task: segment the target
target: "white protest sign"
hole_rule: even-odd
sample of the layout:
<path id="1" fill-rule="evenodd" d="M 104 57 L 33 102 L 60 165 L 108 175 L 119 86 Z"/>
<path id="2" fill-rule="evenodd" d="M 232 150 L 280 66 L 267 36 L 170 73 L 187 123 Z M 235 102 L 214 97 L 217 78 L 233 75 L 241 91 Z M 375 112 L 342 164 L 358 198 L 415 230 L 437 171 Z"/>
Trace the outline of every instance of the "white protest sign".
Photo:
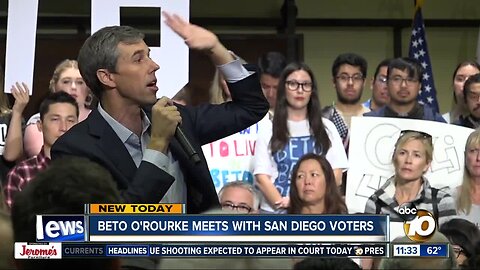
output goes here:
<path id="1" fill-rule="evenodd" d="M 10 94 L 11 86 L 18 82 L 22 82 L 26 83 L 30 90 L 30 95 L 32 94 L 33 84 L 34 58 L 36 41 L 36 31 L 38 8 L 38 0 L 16 0 L 14 1 L 8 1 L 6 50 L 5 69 L 4 92 Z"/>
<path id="2" fill-rule="evenodd" d="M 146 7 L 159 8 L 160 24 L 160 29 L 158 29 L 158 35 L 160 35 L 160 47 L 150 47 L 151 51 L 150 56 L 156 63 L 160 65 L 160 69 L 156 72 L 157 78 L 157 85 L 160 89 L 157 93 L 157 97 L 166 96 L 171 98 L 188 82 L 189 72 L 189 64 L 188 59 L 189 55 L 188 48 L 183 39 L 171 30 L 164 22 L 163 17 L 160 13 L 163 10 L 173 14 L 176 14 L 188 21 L 189 15 L 189 0 L 92 0 L 91 31 L 93 33 L 105 26 L 120 25 L 120 7 Z"/>
<path id="3" fill-rule="evenodd" d="M 160 28 L 157 34 L 161 35 L 160 42 L 160 47 L 151 47 L 151 58 L 160 65 L 160 69 L 157 73 L 158 83 L 161 87 L 157 94 L 159 96 L 173 97 L 188 81 L 189 62 L 188 45 L 167 26 L 160 15 L 160 9 L 177 14 L 188 21 L 189 15 L 189 0 L 92 0 L 92 11 L 91 26 L 92 33 L 105 26 L 120 24 L 120 7 L 150 7 L 159 8 Z M 33 77 L 35 54 L 37 20 L 38 12 L 38 0 L 17 0 L 8 2 L 7 37 L 6 50 L 4 92 L 10 93 L 11 86 L 18 82 L 24 82 L 29 86 L 31 95 L 33 90 Z"/>
<path id="4" fill-rule="evenodd" d="M 222 187 L 229 182 L 238 181 L 245 181 L 252 184 L 254 179 L 253 174 L 253 158 L 255 151 L 257 135 L 259 131 L 265 128 L 265 121 L 270 121 L 267 116 L 257 123 L 246 129 L 240 132 L 216 141 L 202 146 L 203 151 L 217 192 L 219 192 Z"/>
<path id="5" fill-rule="evenodd" d="M 461 184 L 463 174 L 465 141 L 474 129 L 431 121 L 378 117 L 353 117 L 352 121 L 349 151 L 349 167 L 347 176 L 346 197 L 346 202 L 350 213 L 363 213 L 367 199 L 395 173 L 391 162 L 395 144 L 402 130 L 419 130 L 432 135 L 434 147 L 433 161 L 429 170 L 425 175 L 431 184 L 438 188 L 446 186 L 453 188 Z"/>

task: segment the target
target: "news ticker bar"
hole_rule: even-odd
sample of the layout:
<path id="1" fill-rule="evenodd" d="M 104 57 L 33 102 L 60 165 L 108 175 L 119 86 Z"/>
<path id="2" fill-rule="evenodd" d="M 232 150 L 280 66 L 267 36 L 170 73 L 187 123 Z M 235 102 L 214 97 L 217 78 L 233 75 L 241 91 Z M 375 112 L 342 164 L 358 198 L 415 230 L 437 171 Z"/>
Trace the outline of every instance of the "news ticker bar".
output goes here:
<path id="1" fill-rule="evenodd" d="M 392 252 L 393 257 L 448 257 L 449 253 L 449 244 L 441 243 L 443 244 L 391 244 Z"/>
<path id="2" fill-rule="evenodd" d="M 50 259 L 88 257 L 153 257 L 157 256 L 168 257 L 250 257 L 254 256 L 259 257 L 303 257 L 307 256 L 328 257 L 384 257 L 388 256 L 388 243 L 366 244 L 279 244 L 228 244 L 224 245 L 216 244 L 205 244 L 201 245 L 187 244 L 114 244 L 110 243 L 106 244 L 94 243 L 15 243 L 15 259 Z"/>
<path id="3" fill-rule="evenodd" d="M 124 244 L 102 243 L 37 243 L 15 242 L 15 259 L 51 259 L 97 257 L 153 257 L 157 256 L 168 257 L 250 257 L 254 256 L 261 257 L 303 257 L 307 256 L 326 257 L 448 257 L 449 251 L 448 244 L 390 244 L 386 243 L 366 244 L 316 244 L 312 243 L 294 244 L 228 244 L 224 245 L 212 244 L 197 245 L 193 244 Z"/>

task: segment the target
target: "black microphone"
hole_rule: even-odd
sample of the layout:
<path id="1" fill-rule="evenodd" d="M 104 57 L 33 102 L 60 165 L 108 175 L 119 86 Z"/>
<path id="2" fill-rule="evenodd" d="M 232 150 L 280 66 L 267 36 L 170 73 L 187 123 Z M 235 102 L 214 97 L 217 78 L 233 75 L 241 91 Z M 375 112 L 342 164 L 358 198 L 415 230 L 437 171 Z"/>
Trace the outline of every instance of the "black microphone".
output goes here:
<path id="1" fill-rule="evenodd" d="M 176 128 L 176 130 L 174 135 L 189 158 L 195 163 L 199 163 L 201 160 L 198 153 L 196 151 L 187 138 L 184 133 L 179 124 Z"/>

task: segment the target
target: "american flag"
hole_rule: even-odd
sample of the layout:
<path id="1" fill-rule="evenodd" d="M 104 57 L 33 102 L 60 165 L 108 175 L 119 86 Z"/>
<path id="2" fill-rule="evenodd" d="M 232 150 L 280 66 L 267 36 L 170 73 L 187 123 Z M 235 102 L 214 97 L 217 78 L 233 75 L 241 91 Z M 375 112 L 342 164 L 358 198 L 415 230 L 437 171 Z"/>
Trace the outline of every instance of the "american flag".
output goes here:
<path id="1" fill-rule="evenodd" d="M 439 112 L 438 100 L 437 99 L 432 70 L 428 49 L 427 42 L 425 36 L 425 28 L 421 9 L 421 5 L 417 5 L 414 18 L 413 23 L 411 34 L 411 39 L 409 47 L 409 57 L 415 59 L 423 66 L 424 70 L 421 81 L 422 85 L 420 93 L 418 97 L 419 103 L 426 104 L 430 107 L 436 112 Z"/>

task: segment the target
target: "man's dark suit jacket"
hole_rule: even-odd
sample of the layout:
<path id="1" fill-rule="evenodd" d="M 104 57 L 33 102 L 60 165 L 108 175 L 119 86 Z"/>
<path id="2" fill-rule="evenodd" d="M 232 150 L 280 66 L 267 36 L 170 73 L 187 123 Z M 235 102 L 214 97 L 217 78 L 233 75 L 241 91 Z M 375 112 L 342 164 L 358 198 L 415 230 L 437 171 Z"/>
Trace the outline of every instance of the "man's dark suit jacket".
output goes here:
<path id="1" fill-rule="evenodd" d="M 233 101 L 218 105 L 205 104 L 193 107 L 177 105 L 182 117 L 182 128 L 185 134 L 201 158 L 201 162 L 195 164 L 189 160 L 176 139 L 172 138 L 169 148 L 174 158 L 178 161 L 184 177 L 187 188 L 187 213 L 199 213 L 219 205 L 217 194 L 202 150 L 200 146 L 238 132 L 252 125 L 262 119 L 267 112 L 269 106 L 261 90 L 257 74 L 255 73 L 242 80 L 228 85 Z M 56 141 L 51 150 L 53 160 L 65 155 L 70 155 L 86 157 L 102 165 L 110 171 L 119 188 L 126 203 L 158 203 L 174 181 L 173 177 L 158 167 L 146 161 L 142 161 L 138 169 L 122 142 L 111 127 L 96 109 L 90 113 L 87 119 L 73 127 Z M 150 107 L 144 111 L 151 118 Z"/>

